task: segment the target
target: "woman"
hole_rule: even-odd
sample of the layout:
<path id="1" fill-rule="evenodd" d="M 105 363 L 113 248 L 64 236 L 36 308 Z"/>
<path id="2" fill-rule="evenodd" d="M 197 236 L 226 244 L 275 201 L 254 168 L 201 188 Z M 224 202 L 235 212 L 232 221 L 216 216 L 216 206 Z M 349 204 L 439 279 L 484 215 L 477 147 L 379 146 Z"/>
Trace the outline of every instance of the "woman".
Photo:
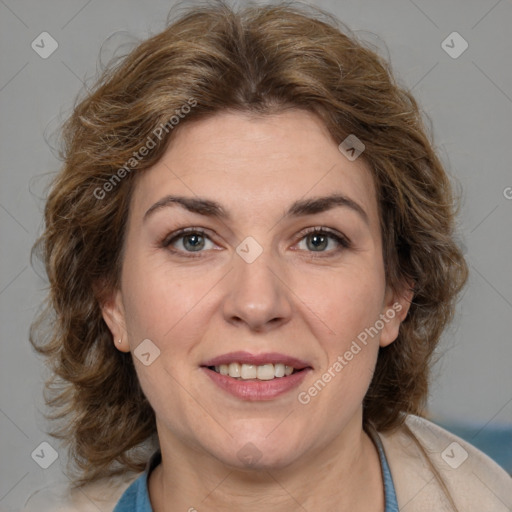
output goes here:
<path id="1" fill-rule="evenodd" d="M 390 67 L 326 14 L 289 5 L 248 7 L 236 12 L 220 2 L 186 12 L 161 33 L 144 42 L 102 77 L 95 90 L 79 103 L 64 128 L 65 164 L 53 185 L 45 211 L 46 230 L 39 241 L 52 289 L 43 319 L 56 312 L 48 339 L 39 340 L 35 323 L 31 342 L 54 366 L 50 403 L 63 424 L 54 434 L 67 442 L 76 470 L 73 491 L 35 493 L 25 510 L 101 510 L 158 512 L 223 510 L 338 511 L 508 510 L 512 505 L 511 479 L 501 468 L 472 446 L 421 417 L 427 396 L 430 359 L 467 277 L 467 265 L 453 238 L 455 212 L 450 182 L 427 137 L 416 101 L 393 80 Z"/>

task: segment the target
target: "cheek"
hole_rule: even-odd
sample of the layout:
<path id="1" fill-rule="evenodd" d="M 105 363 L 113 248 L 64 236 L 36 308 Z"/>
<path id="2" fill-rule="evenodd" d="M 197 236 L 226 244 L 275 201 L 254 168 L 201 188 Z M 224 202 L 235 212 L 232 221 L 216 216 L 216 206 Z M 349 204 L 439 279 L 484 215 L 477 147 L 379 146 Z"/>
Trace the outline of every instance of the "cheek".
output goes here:
<path id="1" fill-rule="evenodd" d="M 316 334 L 318 338 L 328 342 L 329 351 L 344 351 L 345 347 L 362 332 L 374 324 L 379 317 L 382 307 L 384 292 L 384 280 L 377 267 L 373 270 L 367 267 L 358 271 L 352 268 L 337 272 L 332 272 L 316 279 L 308 279 L 309 286 L 304 281 L 298 288 L 297 294 L 309 308 L 308 315 L 311 319 L 311 325 L 317 325 Z"/>
<path id="2" fill-rule="evenodd" d="M 183 341 L 190 336 L 188 329 L 190 325 L 189 317 L 194 313 L 208 289 L 208 281 L 203 277 L 195 277 L 190 269 L 185 269 L 181 272 L 177 269 L 170 270 L 168 264 L 152 264 L 135 257 L 125 268 L 123 282 L 123 293 L 125 297 L 125 306 L 127 325 L 129 331 L 135 339 L 140 337 L 154 339 L 155 343 L 164 345 L 178 333 L 183 334 Z"/>
<path id="3" fill-rule="evenodd" d="M 330 280 L 329 291 L 317 296 L 316 312 L 335 333 L 329 332 L 324 328 L 317 331 L 315 335 L 325 356 L 313 379 L 300 389 L 297 399 L 306 415 L 311 429 L 323 430 L 326 438 L 337 435 L 360 409 L 372 378 L 378 354 L 378 336 L 370 337 L 365 330 L 374 325 L 379 316 L 382 303 L 383 286 L 376 275 L 371 278 L 347 273 L 343 278 Z M 329 420 L 326 427 L 326 416 Z"/>
<path id="4" fill-rule="evenodd" d="M 193 379 L 190 368 L 182 362 L 191 360 L 191 352 L 202 335 L 203 324 L 201 323 L 202 299 L 208 289 L 208 280 L 190 277 L 190 271 L 181 275 L 175 269 L 171 274 L 165 265 L 148 265 L 147 259 L 144 265 L 134 258 L 125 266 L 123 281 L 123 296 L 129 340 L 138 378 L 143 391 L 159 418 L 173 418 L 173 422 L 166 427 L 184 433 L 192 410 L 198 416 L 197 404 L 189 393 L 183 391 Z M 153 363 L 147 366 L 136 360 L 136 348 L 143 339 L 149 339 L 155 344 L 159 352 Z"/>
<path id="5" fill-rule="evenodd" d="M 310 325 L 324 355 L 318 373 L 319 383 L 317 379 L 311 388 L 302 390 L 312 399 L 318 400 L 316 406 L 335 403 L 340 404 L 349 411 L 356 409 L 361 402 L 371 381 L 378 354 L 380 332 L 376 334 L 372 328 L 378 321 L 382 306 L 385 289 L 384 278 L 378 267 L 365 266 L 357 270 L 353 267 L 337 273 L 333 272 L 328 276 L 313 281 L 314 285 L 308 288 L 304 286 L 300 292 L 311 311 L 302 313 L 310 318 Z M 320 399 L 312 398 L 321 395 Z"/>

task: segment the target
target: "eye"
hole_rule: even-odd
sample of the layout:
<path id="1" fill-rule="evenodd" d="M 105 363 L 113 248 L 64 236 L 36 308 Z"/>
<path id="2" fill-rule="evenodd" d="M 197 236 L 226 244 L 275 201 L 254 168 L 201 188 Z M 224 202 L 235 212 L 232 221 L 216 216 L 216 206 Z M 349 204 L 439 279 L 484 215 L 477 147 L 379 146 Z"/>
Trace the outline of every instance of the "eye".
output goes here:
<path id="1" fill-rule="evenodd" d="M 336 253 L 344 249 L 347 249 L 351 247 L 350 241 L 342 235 L 327 228 L 321 227 L 316 227 L 301 233 L 302 237 L 300 240 L 301 244 L 305 240 L 306 251 L 325 253 Z M 324 250 L 329 247 L 329 245 L 329 241 L 334 241 L 335 248 L 329 250 Z"/>
<path id="2" fill-rule="evenodd" d="M 208 249 L 206 241 L 209 241 L 212 245 L 213 243 L 203 229 L 191 227 L 192 228 L 186 228 L 173 233 L 168 236 L 161 242 L 161 246 L 168 249 L 172 252 L 188 253 L 201 252 L 204 248 Z"/>
<path id="3" fill-rule="evenodd" d="M 189 227 L 174 232 L 167 236 L 160 242 L 160 246 L 174 253 L 179 253 L 189 257 L 195 257 L 192 253 L 201 253 L 205 249 L 212 249 L 215 244 L 211 240 L 204 229 L 195 227 Z M 351 242 L 343 235 L 328 228 L 322 227 L 315 227 L 301 232 L 299 236 L 299 245 L 305 242 L 306 249 L 300 249 L 315 253 L 327 253 L 326 256 L 332 255 L 332 253 L 338 253 L 342 250 L 351 248 Z M 328 250 L 329 246 L 334 244 L 334 247 Z M 208 242 L 212 245 L 208 248 Z"/>

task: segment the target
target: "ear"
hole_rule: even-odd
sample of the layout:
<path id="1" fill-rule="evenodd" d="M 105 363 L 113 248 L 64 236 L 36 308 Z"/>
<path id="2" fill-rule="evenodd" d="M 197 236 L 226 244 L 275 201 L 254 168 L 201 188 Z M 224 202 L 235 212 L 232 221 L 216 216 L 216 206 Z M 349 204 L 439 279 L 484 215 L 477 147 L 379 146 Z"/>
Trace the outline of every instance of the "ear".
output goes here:
<path id="1" fill-rule="evenodd" d="M 408 282 L 397 292 L 393 291 L 389 286 L 387 287 L 382 310 L 380 317 L 384 324 L 381 334 L 379 343 L 381 347 L 387 346 L 394 342 L 398 336 L 401 322 L 403 322 L 407 315 L 414 295 L 414 283 Z"/>
<path id="2" fill-rule="evenodd" d="M 121 290 L 116 290 L 109 292 L 105 292 L 105 288 L 100 283 L 96 283 L 94 287 L 96 295 L 100 304 L 103 318 L 113 336 L 113 343 L 116 348 L 124 353 L 130 351 L 127 335 L 125 317 L 125 312 L 123 303 Z"/>

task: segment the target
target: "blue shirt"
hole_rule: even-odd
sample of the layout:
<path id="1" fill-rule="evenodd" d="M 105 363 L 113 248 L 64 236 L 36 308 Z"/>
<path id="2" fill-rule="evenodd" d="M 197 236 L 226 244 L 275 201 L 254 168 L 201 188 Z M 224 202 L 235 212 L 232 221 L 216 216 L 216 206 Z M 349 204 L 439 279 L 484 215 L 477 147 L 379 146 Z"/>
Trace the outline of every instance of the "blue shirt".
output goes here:
<path id="1" fill-rule="evenodd" d="M 145 472 L 136 479 L 125 491 L 118 502 L 113 512 L 153 512 L 150 502 L 147 483 L 149 476 L 152 471 L 161 461 L 161 454 L 159 450 L 149 459 Z M 384 450 L 380 439 L 377 433 L 369 430 L 368 434 L 374 442 L 378 450 L 384 482 L 385 500 L 385 512 L 399 512 L 394 485 Z"/>

